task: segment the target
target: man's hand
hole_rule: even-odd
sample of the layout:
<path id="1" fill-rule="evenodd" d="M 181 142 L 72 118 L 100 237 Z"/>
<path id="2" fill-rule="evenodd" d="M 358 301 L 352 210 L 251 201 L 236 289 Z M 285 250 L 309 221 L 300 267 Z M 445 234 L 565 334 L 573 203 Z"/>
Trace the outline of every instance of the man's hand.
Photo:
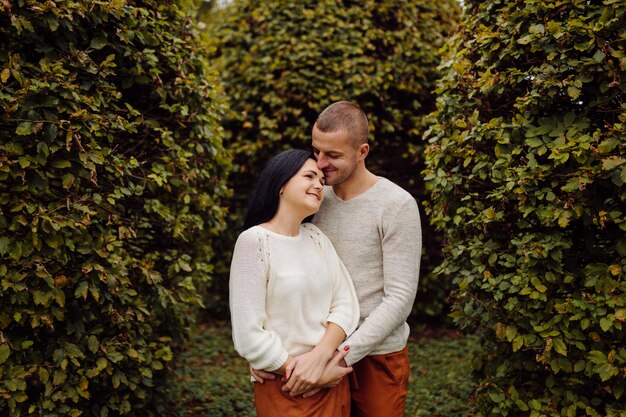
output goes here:
<path id="1" fill-rule="evenodd" d="M 254 379 L 257 383 L 263 384 L 265 379 L 272 380 L 276 379 L 276 375 L 270 372 L 254 369 L 249 363 L 249 370 L 250 374 Z"/>

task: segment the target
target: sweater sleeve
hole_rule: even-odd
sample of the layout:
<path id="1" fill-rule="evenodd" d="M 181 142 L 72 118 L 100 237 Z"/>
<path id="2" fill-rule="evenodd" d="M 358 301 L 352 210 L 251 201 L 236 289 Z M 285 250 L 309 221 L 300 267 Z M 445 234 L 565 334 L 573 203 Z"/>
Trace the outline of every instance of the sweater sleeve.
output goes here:
<path id="1" fill-rule="evenodd" d="M 341 327 L 348 337 L 356 329 L 359 319 L 359 307 L 357 295 L 351 278 L 347 269 L 335 250 L 329 239 L 323 233 L 325 257 L 333 272 L 333 293 L 329 315 L 327 321 L 334 323 Z"/>
<path id="2" fill-rule="evenodd" d="M 264 252 L 262 237 L 249 228 L 240 235 L 235 245 L 231 266 L 229 287 L 230 293 L 229 301 L 231 314 L 233 340 L 236 351 L 249 362 L 253 368 L 271 371 L 278 369 L 288 359 L 288 353 L 282 344 L 280 337 L 275 332 L 264 329 L 264 324 L 266 320 L 266 308 L 265 304 L 267 279 L 269 268 Z"/>
<path id="3" fill-rule="evenodd" d="M 405 323 L 411 311 L 417 290 L 419 274 L 422 241 L 421 226 L 418 208 L 414 198 L 408 198 L 388 215 L 382 240 L 383 268 L 383 300 L 368 316 L 359 327 L 339 348 L 349 345 L 351 349 L 345 359 L 348 365 L 352 365 L 370 353 L 374 348 L 385 340 L 392 332 Z"/>

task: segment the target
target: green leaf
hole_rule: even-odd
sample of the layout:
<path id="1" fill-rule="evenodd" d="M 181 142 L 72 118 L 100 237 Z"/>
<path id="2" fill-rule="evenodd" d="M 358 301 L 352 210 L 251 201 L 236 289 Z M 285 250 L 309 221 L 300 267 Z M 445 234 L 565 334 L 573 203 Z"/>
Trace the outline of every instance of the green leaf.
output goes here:
<path id="1" fill-rule="evenodd" d="M 32 130 L 32 122 L 21 122 L 17 127 L 15 132 L 18 136 L 19 135 L 23 136 L 31 134 Z"/>
<path id="2" fill-rule="evenodd" d="M 505 333 L 507 341 L 513 341 L 517 334 L 517 328 L 514 326 L 507 326 L 506 329 Z"/>
<path id="3" fill-rule="evenodd" d="M 526 139 L 526 144 L 532 148 L 535 148 L 540 146 L 544 144 L 541 138 L 539 137 L 532 137 Z"/>
<path id="4" fill-rule="evenodd" d="M 602 381 L 604 382 L 619 374 L 619 368 L 611 364 L 607 363 L 605 363 L 596 369 Z"/>
<path id="5" fill-rule="evenodd" d="M 53 385 L 58 386 L 62 384 L 66 381 L 67 375 L 66 371 L 62 369 L 57 368 L 54 373 L 53 376 Z"/>
<path id="6" fill-rule="evenodd" d="M 94 38 L 93 38 L 90 44 L 90 47 L 97 50 L 101 49 L 108 44 L 106 37 L 102 36 L 98 36 Z"/>
<path id="7" fill-rule="evenodd" d="M 68 168 L 72 166 L 69 160 L 61 159 L 60 160 L 56 160 L 51 162 L 51 166 L 57 168 Z"/>
<path id="8" fill-rule="evenodd" d="M 56 123 L 52 123 L 46 128 L 45 133 L 45 135 L 48 140 L 53 141 L 56 137 L 58 133 L 58 127 Z"/>
<path id="9" fill-rule="evenodd" d="M 45 367 L 41 366 L 38 369 L 38 375 L 41 382 L 41 383 L 45 385 L 48 382 L 49 378 L 49 373 L 47 369 Z"/>
<path id="10" fill-rule="evenodd" d="M 107 352 L 107 357 L 111 362 L 116 363 L 117 363 L 123 360 L 125 358 L 124 357 L 121 353 L 114 351 L 110 351 L 112 352 Z"/>
<path id="11" fill-rule="evenodd" d="M 11 73 L 10 69 L 6 68 L 0 73 L 0 80 L 2 83 L 6 83 L 11 74 Z"/>
<path id="12" fill-rule="evenodd" d="M 598 151 L 601 153 L 605 154 L 610 152 L 621 143 L 617 138 L 613 137 L 610 138 L 605 140 L 598 145 Z"/>
<path id="13" fill-rule="evenodd" d="M 64 241 L 62 236 L 58 234 L 53 234 L 51 235 L 47 235 L 44 239 L 45 243 L 51 248 L 55 249 L 60 247 L 63 242 Z"/>
<path id="14" fill-rule="evenodd" d="M 46 16 L 46 21 L 51 31 L 51 32 L 55 32 L 58 28 L 59 27 L 59 23 L 58 19 L 52 16 L 48 16 L 47 18 Z"/>
<path id="15" fill-rule="evenodd" d="M 582 372 L 585 368 L 585 361 L 583 360 L 578 360 L 574 365 L 574 371 L 577 372 Z"/>
<path id="16" fill-rule="evenodd" d="M 495 392 L 491 391 L 489 394 L 489 396 L 494 403 L 499 403 L 505 400 L 505 397 L 503 393 L 499 392 Z"/>
<path id="17" fill-rule="evenodd" d="M 518 351 L 523 345 L 523 337 L 520 335 L 514 339 L 512 344 L 512 348 L 514 352 Z"/>
<path id="18" fill-rule="evenodd" d="M 98 340 L 95 335 L 91 335 L 88 339 L 88 349 L 93 353 L 94 353 L 98 350 L 99 346 Z M 99 358 L 102 359 L 104 358 Z"/>
<path id="19" fill-rule="evenodd" d="M 604 59 L 606 55 L 606 54 L 601 51 L 602 50 L 597 50 L 595 54 L 593 56 L 593 60 L 598 63 L 601 63 Z"/>
<path id="20" fill-rule="evenodd" d="M 22 156 L 18 158 L 18 162 L 19 162 L 21 168 L 26 168 L 29 166 L 30 166 L 31 161 L 30 160 L 27 156 Z"/>
<path id="21" fill-rule="evenodd" d="M 533 285 L 537 290 L 538 291 L 542 293 L 546 292 L 547 288 L 545 285 L 543 285 L 537 277 L 531 277 L 531 282 Z"/>
<path id="22" fill-rule="evenodd" d="M 77 286 L 74 294 L 76 299 L 77 298 L 81 297 L 86 300 L 88 292 L 89 286 L 89 285 L 88 281 L 85 281 L 85 280 L 80 282 Z"/>
<path id="23" fill-rule="evenodd" d="M 2 344 L 4 345 L 0 345 L 0 365 L 6 362 L 6 361 L 10 355 L 11 351 L 8 345 L 6 344 Z"/>
<path id="24" fill-rule="evenodd" d="M 574 100 L 578 99 L 581 93 L 581 90 L 578 88 L 574 86 L 569 86 L 567 89 L 567 94 Z"/>
<path id="25" fill-rule="evenodd" d="M 5 255 L 8 251 L 9 246 L 11 242 L 11 241 L 8 237 L 4 236 L 0 237 L 0 255 Z"/>
<path id="26" fill-rule="evenodd" d="M 70 188 L 73 184 L 75 180 L 75 178 L 73 174 L 69 173 L 65 174 L 64 173 L 62 180 L 62 184 L 64 188 Z"/>
<path id="27" fill-rule="evenodd" d="M 606 171 L 610 171 L 623 164 L 626 163 L 626 158 L 619 157 L 615 156 L 614 156 L 602 160 L 603 165 L 603 169 Z"/>
<path id="28" fill-rule="evenodd" d="M 564 356 L 567 356 L 567 349 L 565 344 L 562 339 L 553 339 L 555 351 L 560 354 Z"/>
<path id="29" fill-rule="evenodd" d="M 601 327 L 603 331 L 607 332 L 612 326 L 613 325 L 613 321 L 610 319 L 605 317 L 601 319 L 600 320 L 600 327 Z"/>
<path id="30" fill-rule="evenodd" d="M 589 354 L 589 359 L 592 363 L 597 364 L 607 363 L 608 360 L 606 355 L 603 352 L 595 350 L 592 350 Z"/>

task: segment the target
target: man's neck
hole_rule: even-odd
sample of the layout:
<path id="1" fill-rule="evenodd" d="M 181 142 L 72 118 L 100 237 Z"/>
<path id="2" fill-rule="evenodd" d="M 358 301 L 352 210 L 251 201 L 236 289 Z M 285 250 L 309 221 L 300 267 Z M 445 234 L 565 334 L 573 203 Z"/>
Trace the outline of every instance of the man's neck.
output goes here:
<path id="1" fill-rule="evenodd" d="M 369 190 L 380 178 L 364 168 L 362 172 L 355 172 L 355 175 L 340 184 L 333 185 L 333 191 L 341 200 L 346 201 L 358 196 Z"/>

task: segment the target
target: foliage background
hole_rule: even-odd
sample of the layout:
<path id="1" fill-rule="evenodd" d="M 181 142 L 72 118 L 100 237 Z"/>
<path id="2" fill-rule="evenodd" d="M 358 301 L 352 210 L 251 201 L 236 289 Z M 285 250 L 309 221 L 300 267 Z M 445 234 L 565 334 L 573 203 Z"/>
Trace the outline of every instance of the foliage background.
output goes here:
<path id="1" fill-rule="evenodd" d="M 566 416 L 625 416 L 624 385 L 626 374 L 626 218 L 626 140 L 625 133 L 626 111 L 626 3 L 619 1 L 500 2 L 494 1 L 465 1 L 466 11 L 461 29 L 449 45 L 432 126 L 428 136 L 426 180 L 431 191 L 430 219 L 448 236 L 444 262 L 435 272 L 456 282 L 456 300 L 453 315 L 459 325 L 482 336 L 483 353 L 475 365 L 480 384 L 475 392 L 483 415 Z"/>
<path id="2" fill-rule="evenodd" d="M 223 229 L 225 212 L 221 200 L 227 195 L 224 178 L 231 165 L 223 149 L 219 121 L 225 107 L 214 74 L 208 70 L 207 53 L 181 3 L 173 1 L 145 1 L 77 2 L 58 0 L 54 2 L 25 1 L 0 3 L 0 107 L 0 335 L 0 414 L 62 416 L 161 415 L 169 391 L 170 363 L 184 339 L 194 309 L 201 305 L 199 290 L 207 284 L 211 273 L 212 239 Z"/>
<path id="3" fill-rule="evenodd" d="M 424 130 L 423 117 L 434 109 L 433 87 L 438 76 L 439 48 L 456 23 L 460 10 L 456 0 L 439 1 L 399 0 L 349 2 L 323 1 L 240 0 L 214 14 L 207 11 L 203 16 L 212 39 L 216 41 L 215 63 L 230 101 L 230 109 L 224 121 L 228 136 L 227 143 L 234 156 L 235 171 L 228 182 L 235 192 L 229 204 L 231 229 L 220 240 L 219 252 L 224 254 L 210 297 L 214 313 L 222 317 L 227 315 L 227 291 L 229 254 L 239 233 L 249 194 L 264 163 L 281 150 L 292 147 L 310 149 L 310 133 L 316 117 L 327 105 L 340 100 L 350 100 L 359 104 L 369 117 L 372 152 L 368 158 L 368 166 L 375 173 L 389 178 L 406 188 L 421 202 L 424 198 L 424 189 L 419 172 L 423 166 L 423 147 L 420 139 Z M 445 302 L 450 286 L 448 282 L 433 279 L 429 272 L 438 261 L 439 239 L 430 229 L 424 215 L 424 237 L 425 247 L 415 315 L 421 319 L 445 316 Z"/>

